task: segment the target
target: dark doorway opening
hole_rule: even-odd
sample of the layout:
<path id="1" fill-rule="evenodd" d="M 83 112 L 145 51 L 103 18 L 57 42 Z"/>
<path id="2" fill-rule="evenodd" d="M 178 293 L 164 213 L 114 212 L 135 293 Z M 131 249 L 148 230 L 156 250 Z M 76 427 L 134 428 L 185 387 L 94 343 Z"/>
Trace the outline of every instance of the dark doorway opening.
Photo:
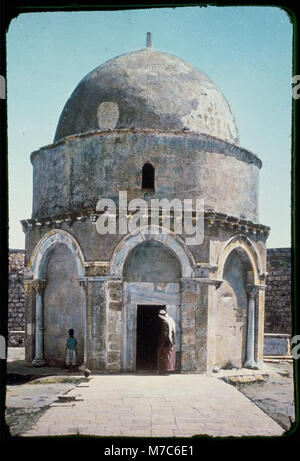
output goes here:
<path id="1" fill-rule="evenodd" d="M 136 356 L 136 370 L 141 371 L 157 371 L 157 354 L 160 329 L 160 322 L 158 316 L 159 309 L 160 310 L 167 307 L 164 305 L 137 305 L 137 333 Z"/>

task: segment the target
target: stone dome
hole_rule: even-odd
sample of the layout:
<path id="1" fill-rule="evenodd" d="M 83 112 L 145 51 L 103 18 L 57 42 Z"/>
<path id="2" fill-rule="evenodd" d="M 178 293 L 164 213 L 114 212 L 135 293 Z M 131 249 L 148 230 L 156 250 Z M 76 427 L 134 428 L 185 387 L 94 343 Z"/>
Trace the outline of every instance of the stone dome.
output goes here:
<path id="1" fill-rule="evenodd" d="M 206 75 L 190 64 L 175 56 L 148 47 L 143 49 L 118 56 L 104 63 L 85 76 L 78 85 L 65 105 L 59 121 L 55 136 L 54 142 L 67 136 L 97 130 L 120 129 L 124 128 L 172 130 L 188 130 L 209 135 L 237 144 L 238 140 L 238 133 L 234 118 L 227 101 L 211 80 Z"/>

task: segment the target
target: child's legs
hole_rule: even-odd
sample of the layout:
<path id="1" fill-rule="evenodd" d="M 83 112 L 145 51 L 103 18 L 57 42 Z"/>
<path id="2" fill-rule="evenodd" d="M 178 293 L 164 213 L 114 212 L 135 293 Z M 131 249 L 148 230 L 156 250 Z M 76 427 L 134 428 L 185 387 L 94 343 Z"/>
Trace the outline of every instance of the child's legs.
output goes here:
<path id="1" fill-rule="evenodd" d="M 70 354 L 72 351 L 68 349 L 66 351 L 65 362 L 67 366 L 70 366 L 71 364 L 71 354 Z"/>
<path id="2" fill-rule="evenodd" d="M 71 352 L 70 357 L 72 366 L 76 366 L 76 352 L 75 350 L 71 350 L 73 351 L 69 351 Z"/>

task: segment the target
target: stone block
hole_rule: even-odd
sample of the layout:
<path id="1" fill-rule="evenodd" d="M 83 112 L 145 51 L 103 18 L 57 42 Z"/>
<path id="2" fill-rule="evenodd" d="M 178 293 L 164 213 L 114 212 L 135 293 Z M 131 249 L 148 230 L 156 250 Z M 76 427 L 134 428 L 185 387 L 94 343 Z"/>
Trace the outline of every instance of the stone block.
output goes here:
<path id="1" fill-rule="evenodd" d="M 184 326 L 182 328 L 182 332 L 183 338 L 186 338 L 191 337 L 195 338 L 195 327 L 191 326 L 192 327 Z M 184 342 L 184 339 L 183 340 Z"/>
<path id="2" fill-rule="evenodd" d="M 245 376 L 247 375 L 239 377 L 239 382 L 242 383 L 247 383 L 245 384 L 251 383 L 255 381 L 255 377 L 251 376 Z"/>
<path id="3" fill-rule="evenodd" d="M 187 371 L 191 371 L 189 370 L 193 369 L 193 360 L 191 356 L 190 352 L 183 352 L 182 355 L 182 361 L 181 359 L 182 366 L 182 370 Z"/>
<path id="4" fill-rule="evenodd" d="M 110 283 L 109 286 L 109 294 L 111 301 L 120 301 L 122 298 L 122 284 L 118 283 Z"/>
<path id="5" fill-rule="evenodd" d="M 276 337 L 272 336 L 273 337 L 265 336 L 264 343 L 264 355 L 271 355 L 280 356 L 280 355 L 284 356 L 288 355 L 288 338 L 286 337 L 279 337 L 281 336 Z"/>
<path id="6" fill-rule="evenodd" d="M 108 348 L 113 351 L 117 351 L 120 350 L 121 346 L 121 336 L 117 334 L 109 334 L 108 341 Z"/>
<path id="7" fill-rule="evenodd" d="M 117 351 L 108 351 L 107 355 L 107 359 L 108 363 L 120 363 L 120 351 L 116 350 Z"/>
<path id="8" fill-rule="evenodd" d="M 121 311 L 122 309 L 122 302 L 110 302 L 109 305 L 109 309 L 112 311 Z"/>
<path id="9" fill-rule="evenodd" d="M 227 381 L 232 384 L 235 385 L 239 383 L 239 377 L 235 376 L 232 376 L 228 378 L 225 378 L 225 381 Z"/>
<path id="10" fill-rule="evenodd" d="M 120 371 L 120 364 L 118 363 L 112 363 L 108 362 L 107 367 L 107 371 L 112 372 L 116 372 Z"/>

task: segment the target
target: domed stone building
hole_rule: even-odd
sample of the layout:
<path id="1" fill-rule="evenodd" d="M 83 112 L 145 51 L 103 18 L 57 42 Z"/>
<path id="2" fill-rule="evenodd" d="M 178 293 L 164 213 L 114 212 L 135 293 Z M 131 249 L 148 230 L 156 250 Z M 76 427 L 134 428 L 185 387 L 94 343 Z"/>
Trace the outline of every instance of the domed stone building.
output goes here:
<path id="1" fill-rule="evenodd" d="M 33 169 L 33 210 L 31 219 L 21 221 L 26 235 L 27 275 L 26 288 L 26 365 L 62 366 L 68 329 L 73 327 L 79 343 L 78 362 L 92 370 L 117 371 L 155 370 L 155 348 L 157 332 L 155 321 L 158 309 L 164 306 L 176 323 L 176 370 L 187 372 L 203 372 L 230 365 L 237 367 L 259 367 L 263 360 L 264 302 L 266 255 L 265 243 L 269 229 L 258 222 L 258 185 L 261 162 L 257 156 L 239 146 L 238 130 L 228 103 L 222 94 L 206 75 L 180 58 L 153 49 L 149 34 L 146 48 L 119 56 L 101 65 L 84 77 L 67 102 L 60 118 L 53 143 L 31 154 Z M 144 199 L 149 205 L 152 199 L 204 199 L 204 237 L 200 244 L 190 244 L 185 227 L 180 234 L 174 232 L 175 219 L 171 209 L 169 215 L 171 226 L 166 228 L 160 216 L 158 226 L 147 220 L 140 228 L 123 232 L 101 234 L 97 228 L 98 219 L 105 211 L 98 206 L 99 199 L 111 199 L 117 206 L 116 224 L 120 224 L 121 216 L 126 225 L 134 218 L 134 211 L 119 201 L 119 191 L 126 191 L 128 200 Z"/>

